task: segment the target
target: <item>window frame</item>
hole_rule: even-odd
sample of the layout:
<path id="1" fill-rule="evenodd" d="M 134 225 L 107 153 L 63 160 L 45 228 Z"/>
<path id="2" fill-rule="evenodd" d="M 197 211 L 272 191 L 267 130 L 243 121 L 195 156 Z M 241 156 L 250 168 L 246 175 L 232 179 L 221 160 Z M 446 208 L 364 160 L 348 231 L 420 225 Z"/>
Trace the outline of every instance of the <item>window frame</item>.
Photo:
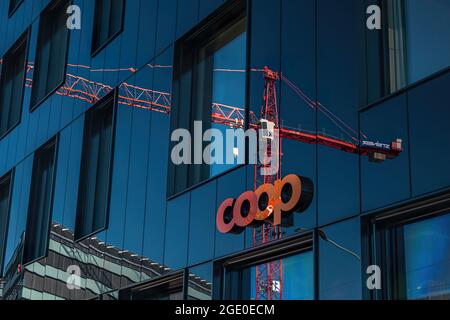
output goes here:
<path id="1" fill-rule="evenodd" d="M 121 16 L 120 27 L 115 33 L 111 35 L 101 44 L 96 48 L 96 44 L 95 41 L 97 29 L 99 24 L 98 21 L 99 14 L 98 13 L 99 8 L 98 6 L 98 2 L 95 2 L 92 33 L 91 46 L 91 57 L 93 58 L 96 56 L 106 47 L 120 35 L 124 30 L 125 17 L 126 7 L 126 0 L 121 0 L 123 3 L 123 7 Z"/>
<path id="2" fill-rule="evenodd" d="M 42 30 L 46 24 L 44 22 L 44 17 L 49 14 L 60 6 L 64 6 L 65 3 L 69 7 L 73 2 L 73 0 L 52 0 L 46 8 L 42 12 L 39 17 L 39 21 L 38 34 L 35 52 L 35 68 L 33 74 L 33 85 L 31 89 L 30 101 L 30 105 L 29 112 L 32 113 L 51 96 L 57 91 L 65 84 L 66 80 L 67 72 L 67 68 L 70 45 L 70 39 L 71 33 L 68 28 L 67 33 L 65 44 L 65 51 L 63 73 L 62 79 L 57 85 L 57 86 L 41 98 L 33 101 L 34 93 L 33 95 L 34 86 L 34 82 L 36 78 L 36 67 L 41 59 L 40 54 L 40 48 L 42 40 L 43 35 Z M 46 85 L 48 80 L 48 75 L 47 73 Z"/>
<path id="3" fill-rule="evenodd" d="M 14 7 L 12 4 L 12 1 L 10 0 L 9 3 L 8 14 L 8 18 L 11 18 L 14 14 L 19 8 L 23 2 L 25 0 L 19 0 Z"/>
<path id="4" fill-rule="evenodd" d="M 307 252 L 311 252 L 313 256 L 313 265 L 314 299 L 318 298 L 318 284 L 317 255 L 316 245 L 318 236 L 313 232 L 307 232 L 279 240 L 270 242 L 257 247 L 245 250 L 242 252 L 218 259 L 213 262 L 214 274 L 212 292 L 213 296 L 213 300 L 230 300 L 228 291 L 237 289 L 235 288 L 227 288 L 227 274 L 234 271 L 240 272 L 246 268 L 280 259 L 286 258 Z M 241 291 L 237 294 L 241 296 Z M 237 298 L 242 300 L 242 297 Z M 239 291 L 242 289 L 238 288 Z"/>
<path id="5" fill-rule="evenodd" d="M 402 300 L 406 299 L 406 290 L 404 287 L 404 283 L 401 279 L 405 260 L 398 257 L 404 252 L 400 244 L 403 244 L 403 233 L 399 229 L 407 225 L 450 214 L 450 191 L 438 194 L 435 194 L 404 203 L 384 211 L 368 215 L 362 218 L 362 250 L 363 254 L 362 259 L 363 275 L 369 266 L 376 265 L 381 268 L 381 290 L 368 290 L 364 281 L 363 290 L 363 297 L 367 300 Z"/>
<path id="6" fill-rule="evenodd" d="M 0 134 L 0 141 L 5 137 L 12 131 L 20 124 L 22 120 L 24 96 L 25 96 L 25 90 L 27 74 L 28 60 L 30 41 L 31 28 L 27 28 L 27 29 L 7 52 L 2 59 L 3 60 L 2 67 L 0 70 L 0 88 L 3 84 L 5 74 L 3 69 L 4 61 L 11 55 L 15 55 L 20 48 L 24 45 L 25 46 L 24 50 L 25 50 L 24 54 L 25 58 L 24 65 L 24 73 L 22 81 L 21 97 L 20 100 L 19 120 L 7 130 L 2 134 Z"/>
<path id="7" fill-rule="evenodd" d="M 7 242 L 9 231 L 9 227 L 11 211 L 13 192 L 15 172 L 15 167 L 12 170 L 3 175 L 0 179 L 0 187 L 7 183 L 9 184 L 9 187 L 7 216 L 5 220 L 6 225 L 5 232 L 3 236 L 4 240 L 3 248 L 0 248 L 0 253 L 3 253 L 0 257 L 0 278 L 4 277 L 3 271 L 5 264 L 5 255 L 7 246 Z"/>
<path id="8" fill-rule="evenodd" d="M 159 288 L 163 286 L 172 282 L 179 281 L 181 282 L 181 295 L 183 300 L 186 300 L 187 296 L 187 283 L 189 275 L 187 269 L 184 269 L 180 271 L 171 272 L 138 284 L 133 284 L 130 286 L 119 290 L 119 300 L 133 300 L 133 294 L 137 292 L 146 290 L 147 289 Z"/>
<path id="9" fill-rule="evenodd" d="M 57 134 L 40 147 L 34 152 L 33 159 L 32 174 L 28 204 L 27 217 L 25 233 L 25 237 L 20 261 L 22 262 L 22 266 L 25 267 L 37 262 L 42 259 L 46 258 L 48 255 L 49 246 L 50 242 L 50 238 L 52 227 L 52 219 L 54 200 L 55 190 L 57 171 L 57 165 L 59 145 L 59 134 Z M 46 151 L 51 148 L 54 148 L 53 162 L 54 160 L 53 172 L 50 195 L 49 212 L 47 239 L 45 249 L 45 254 L 32 260 L 28 261 L 24 263 L 26 249 L 27 243 L 27 237 L 29 234 L 29 227 L 31 214 L 33 209 L 31 205 L 34 201 L 35 194 L 34 193 L 36 179 L 39 173 L 35 169 L 37 168 L 38 158 L 40 154 Z"/>
<path id="10" fill-rule="evenodd" d="M 245 0 L 233 0 L 225 3 L 193 29 L 187 33 L 175 42 L 173 69 L 173 81 L 172 86 L 173 90 L 171 118 L 170 121 L 170 132 L 180 128 L 184 128 L 180 121 L 180 106 L 186 104 L 189 108 L 189 114 L 192 115 L 194 100 L 196 99 L 194 87 L 196 75 L 194 66 L 199 52 L 203 45 L 209 40 L 214 39 L 216 35 L 232 27 L 243 18 L 245 21 L 246 41 L 245 66 L 246 73 L 245 80 L 245 123 L 244 130 L 249 129 L 249 112 L 250 68 L 251 46 L 251 13 L 249 1 Z M 245 166 L 247 164 L 239 164 L 225 171 L 218 174 L 194 183 L 190 182 L 189 177 L 192 173 L 192 165 L 185 165 L 177 166 L 172 163 L 171 158 L 171 152 L 176 143 L 170 142 L 168 158 L 168 167 L 167 200 L 173 199 L 183 194 L 199 187 Z M 178 191 L 176 187 L 177 179 L 176 177 L 181 169 L 176 167 L 181 167 L 183 179 L 183 187 Z M 181 85 L 181 75 L 189 67 L 189 74 L 188 84 Z M 181 93 L 184 89 L 188 91 L 188 98 Z M 245 143 L 246 155 L 248 154 L 248 145 Z M 192 122 L 189 118 L 190 127 L 187 129 L 191 131 Z M 182 103 L 183 100 L 188 100 L 188 103 Z"/>
<path id="11" fill-rule="evenodd" d="M 100 100 L 85 113 L 83 137 L 82 156 L 80 167 L 80 174 L 78 190 L 74 238 L 74 242 L 77 243 L 81 242 L 103 231 L 107 230 L 109 225 L 111 198 L 112 180 L 114 168 L 115 143 L 116 137 L 117 117 L 118 95 L 118 90 L 116 88 Z M 105 209 L 105 226 L 98 230 L 92 232 L 86 235 L 80 235 L 79 232 L 80 225 L 82 221 L 81 206 L 82 201 L 84 201 L 82 188 L 84 187 L 83 180 L 84 182 L 84 174 L 86 165 L 85 161 L 87 142 L 89 138 L 88 134 L 90 130 L 87 126 L 87 122 L 89 121 L 88 117 L 100 108 L 108 107 L 109 103 L 112 103 L 112 128 L 111 151 L 111 155 L 109 161 L 109 173 L 107 185 L 107 201 Z"/>

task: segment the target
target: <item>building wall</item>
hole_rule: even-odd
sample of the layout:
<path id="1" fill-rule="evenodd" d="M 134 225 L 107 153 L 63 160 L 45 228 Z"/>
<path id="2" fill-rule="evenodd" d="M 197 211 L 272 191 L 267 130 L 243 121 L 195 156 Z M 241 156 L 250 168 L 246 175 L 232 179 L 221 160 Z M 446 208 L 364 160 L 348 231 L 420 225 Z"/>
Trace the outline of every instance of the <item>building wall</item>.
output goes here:
<path id="1" fill-rule="evenodd" d="M 357 0 L 260 0 L 252 2 L 250 63 L 252 68 L 267 66 L 284 74 L 314 101 L 319 101 L 349 125 L 380 141 L 403 138 L 404 150 L 398 159 L 381 163 L 370 163 L 367 158 L 320 146 L 285 140 L 283 144 L 283 173 L 295 173 L 312 179 L 316 188 L 313 203 L 304 214 L 295 216 L 294 226 L 285 230 L 287 236 L 318 229 L 323 230 L 338 243 L 361 255 L 361 216 L 405 201 L 448 188 L 450 184 L 450 152 L 446 147 L 450 137 L 450 128 L 447 124 L 450 76 L 444 73 L 369 106 L 369 87 L 366 19 L 364 2 Z M 215 210 L 224 199 L 238 196 L 253 186 L 253 168 L 241 167 L 170 200 L 166 199 L 170 126 L 170 115 L 127 106 L 118 105 L 109 224 L 108 229 L 96 235 L 96 240 L 120 250 L 126 250 L 163 266 L 163 273 L 194 267 L 202 268 L 206 281 L 213 282 L 213 260 L 253 247 L 251 229 L 240 235 L 224 235 L 215 230 Z M 123 32 L 95 57 L 91 57 L 91 48 L 94 0 L 73 0 L 82 10 L 82 30 L 71 30 L 67 73 L 114 87 L 125 84 L 171 93 L 174 42 L 222 4 L 221 0 L 127 0 Z M 33 112 L 29 112 L 31 89 L 25 91 L 21 123 L 0 142 L 0 176 L 15 167 L 15 174 L 4 271 L 10 267 L 26 226 L 34 151 L 56 134 L 60 135 L 52 222 L 74 231 L 81 156 L 84 114 L 92 104 L 81 100 L 53 94 Z M 317 246 L 318 298 L 361 299 L 363 278 L 361 262 L 318 238 Z M 32 27 L 28 60 L 34 62 L 40 13 L 50 1 L 43 0 L 25 0 L 12 17 L 8 19 L 7 0 L 0 2 L 0 57 L 27 28 Z M 284 125 L 347 138 L 325 114 L 312 110 L 282 83 L 278 88 L 281 121 Z M 259 73 L 250 76 L 249 109 L 259 114 L 264 80 Z M 131 283 L 128 279 L 101 286 L 101 290 L 117 290 Z M 104 284 L 103 271 L 91 274 L 93 281 Z M 114 271 L 120 278 L 126 270 L 126 261 Z M 108 268 L 106 260 L 83 262 L 103 264 L 99 268 Z M 134 282 L 147 279 L 141 270 Z M 82 298 L 92 298 L 95 294 L 87 291 Z M 53 282 L 52 276 L 46 275 L 42 281 Z"/>

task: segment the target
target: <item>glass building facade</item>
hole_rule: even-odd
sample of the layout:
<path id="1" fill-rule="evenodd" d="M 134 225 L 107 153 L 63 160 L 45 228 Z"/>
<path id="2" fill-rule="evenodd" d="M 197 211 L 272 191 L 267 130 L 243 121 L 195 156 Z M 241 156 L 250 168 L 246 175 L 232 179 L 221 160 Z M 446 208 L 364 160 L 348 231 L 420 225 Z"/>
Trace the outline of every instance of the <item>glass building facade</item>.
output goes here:
<path id="1" fill-rule="evenodd" d="M 257 300 L 408 299 L 450 299 L 450 110 L 450 32 L 447 27 L 450 16 L 450 0 L 177 0 L 0 0 L 0 298 L 5 299 L 55 300 L 92 299 L 115 300 L 242 299 Z M 216 226 L 216 215 L 222 203 L 261 186 L 253 165 L 237 163 L 248 148 L 233 140 L 231 146 L 233 163 L 176 164 L 171 161 L 172 133 L 179 128 L 195 133 L 195 121 L 202 121 L 203 130 L 214 129 L 216 134 L 231 128 L 255 128 L 270 117 L 281 133 L 280 176 L 296 175 L 312 181 L 312 202 L 301 212 L 294 212 L 275 227 L 268 223 L 245 228 L 239 233 L 221 233 Z M 381 30 L 367 29 L 368 6 L 380 6 Z M 370 290 L 367 283 L 372 265 L 380 268 L 380 288 Z M 210 158 L 225 159 L 230 148 L 208 150 Z M 214 133 L 199 146 L 202 151 L 214 139 Z"/>

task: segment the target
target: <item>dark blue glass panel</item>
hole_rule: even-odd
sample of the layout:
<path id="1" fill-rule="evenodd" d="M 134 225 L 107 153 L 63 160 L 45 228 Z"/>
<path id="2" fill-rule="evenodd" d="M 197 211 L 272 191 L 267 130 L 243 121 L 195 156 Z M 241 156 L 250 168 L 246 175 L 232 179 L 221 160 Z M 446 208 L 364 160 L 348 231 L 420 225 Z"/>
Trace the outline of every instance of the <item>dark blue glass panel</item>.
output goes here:
<path id="1" fill-rule="evenodd" d="M 164 265 L 171 270 L 175 270 L 186 267 L 187 263 L 188 250 L 189 226 L 190 193 L 186 193 L 174 199 L 169 201 L 167 205 L 166 224 L 165 244 L 164 261 Z"/>
<path id="2" fill-rule="evenodd" d="M 18 244 L 25 239 L 23 238 L 26 228 L 27 215 L 29 204 L 29 200 L 31 185 L 33 161 L 33 156 L 31 155 L 25 159 L 25 161 L 21 164 L 23 167 L 23 175 L 20 193 L 20 199 L 17 224 L 15 242 L 17 244 Z"/>
<path id="3" fill-rule="evenodd" d="M 70 149 L 71 135 L 71 128 L 69 127 L 61 131 L 59 138 L 59 145 L 58 150 L 56 172 L 55 185 L 52 220 L 54 223 L 63 224 L 64 208 L 64 202 L 66 195 L 66 187 L 68 175 L 69 174 L 68 170 Z"/>
<path id="4" fill-rule="evenodd" d="M 406 95 L 403 94 L 389 100 L 366 111 L 361 114 L 361 130 L 368 140 L 373 141 L 377 141 L 388 144 L 397 139 L 402 139 L 404 150 L 398 158 L 381 162 L 370 162 L 368 157 L 361 157 L 361 184 L 362 210 L 367 211 L 382 207 L 397 202 L 404 200 L 410 196 L 409 159 L 409 152 Z"/>
<path id="5" fill-rule="evenodd" d="M 5 2 L 7 1 L 3 1 L 1 2 L 0 3 L 0 30 L 3 30 L 1 31 L 6 32 L 7 25 L 8 13 L 9 3 Z M 6 43 L 2 41 L 0 44 L 0 51 L 2 57 L 4 53 L 7 50 Z"/>
<path id="6" fill-rule="evenodd" d="M 148 165 L 151 160 L 149 153 L 150 130 L 151 120 L 153 113 L 151 110 L 139 107 L 137 104 L 133 106 L 120 105 L 119 108 L 132 108 L 131 136 L 129 153 L 130 161 L 128 171 L 129 176 L 128 180 L 126 208 L 125 235 L 124 247 L 128 250 L 138 254 L 142 254 L 144 224 L 145 224 L 146 191 L 147 183 Z M 153 70 L 149 68 L 144 68 L 136 74 L 135 81 L 126 82 L 139 88 L 152 88 L 153 80 Z"/>
<path id="7" fill-rule="evenodd" d="M 144 239 L 144 256 L 148 258 L 152 261 L 162 264 L 164 251 L 164 242 L 166 211 L 166 202 L 167 180 L 169 151 L 170 121 L 170 114 L 163 112 L 153 112 L 151 117 L 150 134 L 149 159 L 147 171 L 147 188 L 145 214 Z M 171 66 L 172 60 L 173 48 L 171 47 L 150 64 L 145 67 L 149 69 L 154 65 L 154 81 L 152 91 L 164 93 L 170 93 L 172 86 L 172 70 Z M 164 105 L 164 100 L 158 100 Z"/>
<path id="8" fill-rule="evenodd" d="M 156 33 L 158 6 L 158 0 L 145 0 L 141 2 L 140 8 L 139 23 L 139 39 L 137 49 L 137 66 L 140 67 L 149 62 L 154 57 L 155 53 L 156 37 L 157 37 Z"/>
<path id="9" fill-rule="evenodd" d="M 198 20 L 199 6 L 199 0 L 188 0 L 190 1 L 182 0 L 178 0 L 177 15 L 177 20 L 176 27 L 177 25 L 176 33 L 176 37 L 178 38 L 188 31 L 196 24 Z"/>
<path id="10" fill-rule="evenodd" d="M 64 227 L 74 232 L 75 228 L 76 213 L 78 196 L 78 191 L 80 172 L 83 135 L 84 117 L 79 118 L 71 124 L 71 138 L 69 155 L 68 172 L 65 197 L 64 203 L 63 222 Z"/>
<path id="11" fill-rule="evenodd" d="M 23 178 L 23 174 L 24 166 L 20 165 L 16 167 L 14 177 L 14 182 L 12 192 L 9 222 L 6 241 L 6 246 L 3 259 L 4 257 L 3 275 L 5 275 L 10 263 L 14 258 L 14 253 L 18 245 L 16 242 L 16 236 L 17 226 L 20 214 L 19 209 L 21 201 L 21 191 Z"/>
<path id="12" fill-rule="evenodd" d="M 5 169 L 7 170 L 13 167 L 16 162 L 16 152 L 18 144 L 18 131 L 16 127 L 12 132 L 10 132 L 7 139 L 9 140 L 7 155 L 4 159 L 5 163 Z"/>
<path id="13" fill-rule="evenodd" d="M 319 296 L 321 300 L 357 300 L 361 299 L 362 290 L 361 273 L 361 265 L 360 218 L 355 218 L 322 229 L 326 236 L 327 241 L 321 236 L 319 243 Z"/>
<path id="14" fill-rule="evenodd" d="M 105 52 L 105 70 L 102 72 L 103 76 L 102 84 L 115 88 L 118 84 L 119 74 L 124 77 L 132 75 L 132 70 L 119 71 L 123 68 L 120 60 L 122 55 L 118 53 L 121 51 L 123 39 L 123 35 L 122 33 L 118 36 L 104 48 Z M 132 63 L 131 65 L 123 65 L 125 69 L 134 67 Z M 127 53 L 134 52 L 130 46 L 130 51 L 127 50 Z"/>
<path id="15" fill-rule="evenodd" d="M 443 216 L 404 226 L 405 263 L 406 287 L 406 295 L 407 299 L 418 300 L 441 299 L 448 299 L 450 296 L 450 239 L 448 235 L 450 231 L 450 215 Z"/>
<path id="16" fill-rule="evenodd" d="M 109 221 L 107 240 L 108 243 L 119 248 L 123 248 L 124 238 L 124 232 L 126 215 L 124 213 L 126 212 L 128 179 L 129 175 L 130 150 L 133 108 L 128 106 L 118 105 L 116 108 L 117 115 L 116 126 L 113 164 L 113 171 L 111 183 L 111 191 Z M 125 95 L 125 89 L 119 89 L 119 95 Z M 134 84 L 134 79 L 132 83 Z"/>
<path id="17" fill-rule="evenodd" d="M 177 0 L 158 0 L 158 12 L 156 34 L 156 50 L 155 54 L 158 54 L 174 41 L 175 37 L 176 25 L 176 21 L 177 17 L 175 13 L 177 10 Z"/>
<path id="18" fill-rule="evenodd" d="M 246 181 L 247 169 L 246 167 L 242 167 L 223 176 L 218 179 L 217 194 L 217 209 L 223 201 L 229 198 L 233 198 L 235 199 L 240 196 L 243 192 L 247 191 L 247 185 Z M 234 234 L 223 234 L 216 230 L 215 239 L 215 256 L 216 258 L 225 256 L 229 254 L 237 252 L 243 249 L 245 240 L 244 237 L 244 233 L 238 235 Z"/>
<path id="19" fill-rule="evenodd" d="M 138 36 L 139 30 L 139 15 L 142 14 L 140 10 L 140 0 L 127 0 L 125 7 L 125 16 L 123 28 L 122 37 L 121 43 L 122 49 L 120 53 L 120 62 L 119 64 L 122 69 L 119 73 L 119 82 L 124 81 L 130 74 L 129 68 L 136 68 L 137 54 L 137 50 L 139 38 Z"/>
<path id="20" fill-rule="evenodd" d="M 283 0 L 281 16 L 281 65 L 283 77 L 280 82 L 280 111 L 281 127 L 290 130 L 315 134 L 316 128 L 316 111 L 311 105 L 316 99 L 316 59 L 315 38 L 316 20 L 315 16 L 316 8 L 315 1 L 310 0 L 306 1 Z M 282 160 L 281 175 L 296 174 L 310 179 L 316 188 L 316 146 L 305 141 L 286 138 L 282 140 Z M 317 197 L 314 197 L 312 204 L 305 213 L 295 213 L 293 227 L 284 229 L 287 235 L 297 231 L 309 229 L 316 225 Z"/>
<path id="21" fill-rule="evenodd" d="M 248 31 L 252 33 L 251 39 L 250 58 L 250 68 L 255 70 L 250 74 L 250 112 L 253 112 L 257 119 L 260 119 L 263 104 L 264 84 L 264 77 L 262 72 L 258 71 L 267 66 L 274 71 L 280 72 L 280 27 L 281 1 L 260 0 L 258 1 L 253 1 L 250 14 L 252 18 L 251 21 L 251 29 Z M 279 89 L 276 93 L 279 94 Z"/>
<path id="22" fill-rule="evenodd" d="M 76 80 L 69 75 L 74 75 L 90 81 L 93 73 L 91 70 L 95 70 L 95 66 L 91 68 L 91 55 L 92 33 L 92 29 L 94 17 L 94 2 L 87 0 L 81 0 L 80 5 L 83 5 L 82 10 L 81 22 L 83 26 L 81 30 L 73 32 L 72 33 L 70 38 L 71 42 L 68 61 L 66 83 L 70 80 Z M 61 125 L 64 126 L 69 121 L 76 117 L 88 109 L 91 104 L 83 99 L 65 98 L 63 102 L 63 105 L 61 117 Z M 68 101 L 69 99 L 73 102 Z"/>
<path id="23" fill-rule="evenodd" d="M 206 17 L 221 5 L 225 1 L 221 0 L 199 0 L 199 18 L 200 20 Z"/>
<path id="24" fill-rule="evenodd" d="M 38 122 L 37 137 L 37 146 L 41 146 L 43 144 L 47 141 L 47 133 L 49 126 L 50 113 L 53 99 L 53 96 L 51 96 L 39 106 L 39 110 L 35 111 L 39 113 Z"/>
<path id="25" fill-rule="evenodd" d="M 450 128 L 448 124 L 448 120 L 450 116 L 450 111 L 448 107 L 448 102 L 450 98 L 450 92 L 448 89 L 450 85 L 450 74 L 444 76 L 415 88 L 411 89 L 408 96 L 410 116 L 411 148 L 411 177 L 412 181 L 413 195 L 417 195 L 433 191 L 450 185 L 450 149 L 445 147 L 450 139 Z"/>
<path id="26" fill-rule="evenodd" d="M 217 179 L 192 191 L 191 196 L 190 218 L 189 239 L 189 265 L 194 265 L 212 259 L 214 254 L 215 217 L 217 208 L 216 200 L 217 190 Z"/>
<path id="27" fill-rule="evenodd" d="M 364 3 L 358 0 L 333 1 L 329 0 L 317 0 L 317 41 L 318 117 L 318 123 L 317 128 L 318 134 L 325 137 L 358 144 L 358 107 L 366 103 L 365 65 L 365 40 L 364 36 L 365 16 L 360 12 L 365 12 Z M 357 155 L 345 153 L 339 149 L 326 146 L 318 146 L 318 164 L 319 226 L 359 212 L 358 181 L 358 168 L 359 160 Z"/>

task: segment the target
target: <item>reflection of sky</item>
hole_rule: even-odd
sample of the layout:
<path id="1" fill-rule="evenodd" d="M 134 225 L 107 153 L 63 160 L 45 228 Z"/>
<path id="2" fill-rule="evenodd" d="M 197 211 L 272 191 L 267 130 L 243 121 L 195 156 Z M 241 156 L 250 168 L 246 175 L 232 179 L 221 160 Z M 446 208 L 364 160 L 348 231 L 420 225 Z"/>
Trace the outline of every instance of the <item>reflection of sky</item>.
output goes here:
<path id="1" fill-rule="evenodd" d="M 313 254 L 311 251 L 298 255 L 282 259 L 282 271 L 283 275 L 282 284 L 282 300 L 314 300 Z M 256 279 L 256 267 L 252 267 L 251 270 L 251 295 L 252 299 L 255 299 L 256 287 L 255 289 Z"/>
<path id="2" fill-rule="evenodd" d="M 241 108 L 244 108 L 245 102 L 245 81 L 246 75 L 242 72 L 224 72 L 218 71 L 213 73 L 213 86 L 212 101 L 218 103 Z M 222 69 L 245 70 L 246 62 L 246 34 L 245 31 L 214 53 L 214 69 Z M 214 176 L 232 168 L 237 164 L 210 165 L 210 175 Z M 230 128 L 228 126 L 219 124 L 213 123 L 212 128 L 221 130 L 225 138 L 225 130 Z M 226 145 L 224 140 L 224 162 L 226 156 L 225 149 Z M 231 152 L 234 150 L 227 150 Z"/>
<path id="3" fill-rule="evenodd" d="M 415 82 L 450 65 L 450 31 L 449 27 L 450 11 L 450 2 L 447 0 L 406 0 L 406 7 L 407 43 L 408 72 L 409 82 Z"/>
<path id="4" fill-rule="evenodd" d="M 404 227 L 406 278 L 408 299 L 421 299 L 450 294 L 450 215 L 443 216 L 409 225 Z"/>

